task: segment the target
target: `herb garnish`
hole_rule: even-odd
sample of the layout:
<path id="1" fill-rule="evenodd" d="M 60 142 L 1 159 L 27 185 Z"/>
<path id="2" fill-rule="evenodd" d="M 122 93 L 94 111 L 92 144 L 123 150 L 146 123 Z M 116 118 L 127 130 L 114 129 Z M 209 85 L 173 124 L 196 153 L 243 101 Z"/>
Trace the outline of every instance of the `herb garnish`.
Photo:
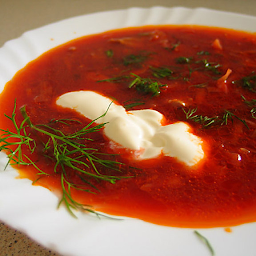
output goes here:
<path id="1" fill-rule="evenodd" d="M 256 76 L 255 72 L 252 72 L 251 75 L 246 77 L 242 78 L 242 83 L 243 87 L 248 89 L 254 92 L 255 92 L 256 82 Z"/>
<path id="2" fill-rule="evenodd" d="M 197 108 L 193 109 L 188 109 L 187 113 L 183 107 L 183 112 L 185 113 L 186 117 L 187 120 L 191 120 L 202 125 L 205 128 L 209 127 L 216 123 L 217 121 L 219 124 L 219 120 L 220 121 L 218 116 L 212 117 L 204 116 L 200 115 L 196 115 Z"/>
<path id="3" fill-rule="evenodd" d="M 129 100 L 124 102 L 125 105 L 124 106 L 125 109 L 128 110 L 134 107 L 143 105 L 146 103 L 139 100 L 141 99 L 136 99 L 138 100 Z"/>
<path id="4" fill-rule="evenodd" d="M 70 213 L 74 215 L 72 209 L 81 209 L 90 212 L 94 212 L 89 206 L 81 204 L 72 198 L 72 189 L 93 193 L 98 189 L 93 185 L 95 181 L 99 182 L 101 180 L 109 182 L 113 184 L 118 180 L 128 177 L 110 175 L 101 173 L 101 168 L 121 173 L 124 169 L 124 164 L 118 161 L 105 159 L 105 155 L 113 159 L 114 155 L 102 153 L 94 148 L 87 148 L 86 141 L 92 141 L 87 134 L 98 132 L 103 128 L 105 124 L 94 125 L 94 120 L 78 131 L 68 134 L 63 133 L 60 129 L 54 128 L 51 124 L 34 125 L 31 121 L 24 106 L 20 109 L 23 116 L 23 119 L 19 127 L 16 121 L 16 102 L 11 116 L 4 115 L 12 121 L 16 131 L 12 132 L 8 129 L 6 130 L 0 129 L 2 133 L 0 136 L 0 151 L 6 151 L 8 159 L 7 165 L 32 165 L 37 169 L 39 178 L 45 175 L 51 175 L 41 170 L 36 162 L 33 162 L 27 155 L 23 154 L 23 146 L 27 147 L 30 154 L 34 153 L 38 144 L 34 137 L 36 135 L 43 147 L 41 154 L 54 163 L 54 174 L 58 174 L 61 178 L 62 196 L 60 203 L 64 203 Z M 78 184 L 73 183 L 69 178 L 73 173 L 68 170 L 76 170 L 76 174 L 80 179 Z M 69 125 L 72 120 L 58 120 L 64 125 Z M 107 113 L 105 112 L 101 117 Z"/>
<path id="5" fill-rule="evenodd" d="M 157 78 L 164 78 L 169 77 L 167 78 L 171 77 L 172 73 L 173 75 L 173 71 L 166 67 L 150 67 L 151 71 L 152 71 L 152 75 Z"/>
<path id="6" fill-rule="evenodd" d="M 196 55 L 210 55 L 210 52 L 206 51 L 201 51 L 196 53 L 198 54 Z"/>
<path id="7" fill-rule="evenodd" d="M 244 77 L 241 79 L 237 81 L 233 81 L 233 83 L 239 83 L 243 88 L 255 93 L 256 92 L 255 87 L 256 89 L 256 74 L 254 70 L 249 76 Z"/>
<path id="8" fill-rule="evenodd" d="M 173 43 L 171 48 L 169 47 L 165 47 L 165 49 L 172 52 L 173 51 L 180 45 L 180 42 L 176 42 L 178 43 Z"/>
<path id="9" fill-rule="evenodd" d="M 114 50 L 109 49 L 111 50 L 108 50 L 105 52 L 107 57 L 112 58 L 114 54 L 113 51 Z"/>
<path id="10" fill-rule="evenodd" d="M 245 103 L 246 104 L 249 106 L 254 106 L 255 105 L 256 107 L 256 99 L 252 99 L 251 101 L 246 100 L 246 99 L 242 94 L 241 96 Z"/>
<path id="11" fill-rule="evenodd" d="M 211 127 L 215 125 L 227 125 L 229 120 L 233 121 L 233 117 L 234 117 L 240 121 L 245 125 L 248 130 L 249 128 L 247 124 L 246 121 L 237 116 L 233 113 L 227 110 L 225 110 L 223 114 L 219 116 L 215 116 L 211 117 L 200 115 L 195 114 L 197 110 L 197 108 L 193 109 L 188 109 L 188 111 L 186 111 L 183 107 L 183 112 L 185 113 L 186 117 L 187 120 L 191 120 L 202 125 L 203 128 L 207 128 Z"/>
<path id="12" fill-rule="evenodd" d="M 27 156 L 22 154 L 22 146 L 24 145 L 28 147 L 31 153 L 35 152 L 36 145 L 35 141 L 30 136 L 31 134 L 26 132 L 27 124 L 27 123 L 29 119 L 28 117 L 24 118 L 24 119 L 18 127 L 18 125 L 15 119 L 16 113 L 16 101 L 14 107 L 14 108 L 11 116 L 5 115 L 7 118 L 11 120 L 15 128 L 16 132 L 11 132 L 10 130 L 6 130 L 0 129 L 1 132 L 3 132 L 0 137 L 0 153 L 2 150 L 10 152 L 7 156 L 8 156 L 8 161 L 5 167 L 5 170 L 9 164 L 14 165 L 31 165 L 26 160 L 29 160 L 30 163 L 30 161 Z M 13 146 L 17 147 L 13 150 L 12 148 Z M 17 140 L 19 141 L 14 141 Z M 24 158 L 26 159 L 25 161 Z"/>
<path id="13" fill-rule="evenodd" d="M 193 59 L 193 57 L 185 57 L 184 56 L 176 58 L 176 63 L 181 64 L 186 64 L 191 63 L 191 62 Z"/>
<path id="14" fill-rule="evenodd" d="M 251 112 L 252 118 L 256 119 L 256 115 L 255 117 L 256 111 L 256 107 L 254 108 L 252 108 L 250 112 Z"/>
<path id="15" fill-rule="evenodd" d="M 209 62 L 207 59 L 196 60 L 192 57 L 187 57 L 181 56 L 183 57 L 176 58 L 176 63 L 179 64 L 185 64 L 189 65 L 190 72 L 190 76 L 192 72 L 196 70 L 209 71 L 213 72 L 215 74 L 220 74 L 220 71 L 217 69 L 222 66 L 218 63 Z M 207 52 L 199 52 L 198 55 L 208 55 Z M 198 65 L 196 67 L 192 68 L 191 67 L 192 64 Z"/>
<path id="16" fill-rule="evenodd" d="M 253 108 L 251 108 L 250 112 L 252 116 L 252 118 L 256 119 L 256 115 L 255 117 L 256 111 L 256 99 L 252 99 L 251 101 L 246 100 L 246 99 L 242 94 L 241 96 L 244 101 L 246 105 L 247 103 L 247 105 L 252 107 L 253 105 Z"/>
<path id="17" fill-rule="evenodd" d="M 207 86 L 207 83 L 202 83 L 198 84 L 194 84 L 189 87 L 202 88 L 203 88 Z"/>
<path id="18" fill-rule="evenodd" d="M 132 73 L 131 75 L 134 77 L 134 80 L 130 83 L 129 88 L 135 87 L 137 91 L 147 94 L 152 94 L 152 96 L 157 96 L 159 95 L 161 91 L 160 90 L 161 88 L 167 86 L 166 84 L 160 84 L 160 83 L 149 78 L 143 78 L 137 75 Z"/>
<path id="19" fill-rule="evenodd" d="M 197 231 L 194 231 L 194 234 L 206 245 L 210 252 L 212 256 L 216 255 L 215 254 L 215 253 L 212 246 L 211 245 L 207 238 L 205 237 Z"/>
<path id="20" fill-rule="evenodd" d="M 168 85 L 166 84 L 162 84 L 157 81 L 150 78 L 143 78 L 138 75 L 134 74 L 135 73 L 130 73 L 130 75 L 119 76 L 107 79 L 97 81 L 100 82 L 115 82 L 120 83 L 124 82 L 128 83 L 128 88 L 136 88 L 137 91 L 140 92 L 147 94 L 152 94 L 152 96 L 157 96 L 160 94 L 161 90 L 162 87 L 166 87 Z"/>
<path id="21" fill-rule="evenodd" d="M 172 44 L 172 48 L 171 49 L 172 51 L 176 49 L 180 44 L 180 42 L 179 42 Z"/>
<path id="22" fill-rule="evenodd" d="M 211 71 L 215 74 L 220 74 L 220 71 L 217 69 L 222 66 L 221 65 L 217 63 L 213 63 L 208 61 L 207 59 L 203 59 L 203 60 L 196 61 L 195 63 L 200 64 L 202 63 L 203 65 L 203 69 L 207 71 Z"/>
<path id="23" fill-rule="evenodd" d="M 126 82 L 129 78 L 130 80 L 130 76 L 122 75 L 124 76 L 119 76 L 111 78 L 100 80 L 96 81 L 99 82 L 110 82 L 117 83 Z"/>
<path id="24" fill-rule="evenodd" d="M 136 54 L 131 54 L 129 55 L 128 55 L 123 58 L 123 62 L 124 66 L 135 65 L 133 64 L 137 65 L 140 64 L 145 61 L 148 57 L 148 54 L 142 54 L 134 55 Z"/>

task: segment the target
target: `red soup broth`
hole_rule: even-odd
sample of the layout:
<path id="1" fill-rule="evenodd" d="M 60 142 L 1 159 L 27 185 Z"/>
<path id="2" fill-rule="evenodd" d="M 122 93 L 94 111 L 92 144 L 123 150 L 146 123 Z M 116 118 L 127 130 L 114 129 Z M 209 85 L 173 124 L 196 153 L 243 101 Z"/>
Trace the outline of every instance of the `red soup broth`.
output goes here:
<path id="1" fill-rule="evenodd" d="M 154 109 L 165 115 L 165 125 L 180 121 L 188 123 L 192 132 L 204 141 L 205 158 L 196 165 L 191 167 L 173 158 L 162 155 L 156 158 L 147 160 L 134 160 L 129 150 L 111 146 L 111 142 L 105 137 L 101 131 L 92 135 L 93 141 L 87 142 L 89 147 L 97 148 L 101 152 L 114 153 L 117 160 L 135 168 L 126 168 L 121 175 L 134 177 L 122 179 L 113 184 L 103 181 L 94 184 L 99 190 L 89 193 L 73 190 L 71 195 L 78 201 L 87 205 L 91 205 L 94 210 L 114 215 L 133 217 L 156 224 L 179 227 L 208 227 L 229 226 L 256 221 L 256 130 L 256 113 L 256 92 L 256 38 L 255 34 L 224 29 L 195 26 L 148 26 L 116 30 L 77 39 L 64 44 L 45 53 L 21 70 L 8 82 L 0 96 L 0 124 L 2 129 L 14 130 L 13 125 L 3 114 L 11 115 L 16 99 L 17 111 L 16 120 L 19 125 L 23 119 L 18 109 L 25 105 L 28 114 L 34 124 L 47 124 L 50 120 L 63 118 L 80 120 L 81 124 L 75 124 L 64 128 L 66 133 L 79 129 L 91 121 L 71 110 L 64 109 L 56 105 L 56 99 L 66 92 L 82 90 L 92 90 L 113 99 L 123 106 L 137 101 L 144 104 L 134 106 L 130 109 Z M 43 177 L 36 183 L 55 191 L 61 191 L 60 174 L 53 171 L 54 163 L 42 155 L 42 148 L 39 141 L 38 146 L 32 156 L 25 146 L 23 153 L 28 155 L 42 170 L 52 175 Z M 149 78 L 164 85 L 159 95 L 155 96 L 129 88 L 130 81 L 125 78 L 135 74 L 143 78 Z M 22 177 L 37 179 L 37 170 L 31 166 L 20 168 Z M 67 170 L 70 182 L 81 182 L 74 170 Z M 191 109 L 195 112 L 189 117 L 188 113 Z"/>

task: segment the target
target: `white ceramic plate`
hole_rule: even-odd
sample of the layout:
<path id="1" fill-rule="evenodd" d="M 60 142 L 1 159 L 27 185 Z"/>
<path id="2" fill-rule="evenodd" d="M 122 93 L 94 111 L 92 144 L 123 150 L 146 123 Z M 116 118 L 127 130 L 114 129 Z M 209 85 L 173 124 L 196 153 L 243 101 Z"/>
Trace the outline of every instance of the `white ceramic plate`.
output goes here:
<path id="1" fill-rule="evenodd" d="M 6 160 L 5 154 L 0 153 L 0 219 L 14 228 L 22 231 L 39 243 L 63 255 L 80 256 L 129 256 L 133 255 L 137 256 L 206 256 L 211 254 L 208 249 L 196 236 L 193 229 L 183 229 L 158 226 L 138 220 L 126 218 L 122 220 L 99 219 L 94 216 L 84 215 L 78 212 L 78 219 L 72 218 L 64 208 L 56 209 L 58 200 L 50 191 L 41 187 L 31 185 L 31 181 L 16 179 L 17 172 L 9 167 L 5 172 L 3 170 Z M 196 9 L 155 7 L 149 9 L 133 8 L 125 10 L 112 11 L 76 17 L 45 26 L 26 33 L 19 38 L 8 42 L 0 49 L 0 92 L 3 90 L 5 83 L 11 79 L 17 71 L 23 67 L 30 61 L 36 58 L 44 52 L 60 44 L 81 36 L 117 28 L 153 24 L 195 24 L 224 27 L 255 32 L 256 17 L 216 11 L 200 8 Z M 225 232 L 223 228 L 205 229 L 197 230 L 209 240 L 218 256 L 239 256 L 243 255 L 250 256 L 255 256 L 256 250 L 255 236 L 256 223 L 232 227 L 232 233 Z"/>

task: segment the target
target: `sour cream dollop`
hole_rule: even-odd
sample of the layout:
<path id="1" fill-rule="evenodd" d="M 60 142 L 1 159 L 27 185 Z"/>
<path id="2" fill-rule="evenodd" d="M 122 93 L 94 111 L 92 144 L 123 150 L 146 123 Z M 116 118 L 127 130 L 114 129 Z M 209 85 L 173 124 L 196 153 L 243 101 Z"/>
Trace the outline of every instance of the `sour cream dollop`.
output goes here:
<path id="1" fill-rule="evenodd" d="M 202 148 L 203 140 L 189 131 L 190 129 L 189 125 L 183 122 L 178 122 L 167 125 L 162 125 L 161 121 L 165 118 L 160 112 L 150 109 L 146 109 L 130 111 L 126 111 L 124 107 L 113 102 L 111 99 L 93 91 L 76 91 L 63 94 L 58 98 L 56 102 L 59 106 L 75 110 L 90 120 L 95 120 L 96 124 L 106 123 L 104 130 L 105 135 L 111 140 L 117 143 L 122 147 L 141 152 L 142 153 L 136 154 L 136 158 L 140 160 L 158 157 L 162 153 L 167 156 L 176 158 L 189 166 L 193 166 L 204 158 L 204 152 Z"/>

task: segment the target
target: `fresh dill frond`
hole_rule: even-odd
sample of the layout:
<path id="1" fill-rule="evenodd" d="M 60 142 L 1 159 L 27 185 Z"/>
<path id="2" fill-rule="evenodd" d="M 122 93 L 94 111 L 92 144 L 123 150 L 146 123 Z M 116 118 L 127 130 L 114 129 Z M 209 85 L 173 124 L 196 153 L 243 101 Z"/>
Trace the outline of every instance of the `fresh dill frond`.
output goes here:
<path id="1" fill-rule="evenodd" d="M 148 78 L 143 78 L 137 75 L 132 73 L 131 75 L 134 77 L 133 81 L 130 83 L 129 88 L 133 88 L 132 87 L 136 88 L 137 91 L 147 94 L 152 94 L 152 96 L 157 96 L 160 94 L 161 90 L 162 87 L 166 87 L 168 85 L 164 84 L 161 84 L 157 81 L 153 81 L 152 79 Z"/>
<path id="2" fill-rule="evenodd" d="M 253 99 L 249 101 L 247 100 L 246 99 L 242 94 L 241 96 L 245 104 L 253 108 L 250 109 L 250 111 L 252 118 L 256 119 L 256 115 L 255 117 L 256 111 L 256 99 Z"/>
<path id="3" fill-rule="evenodd" d="M 256 107 L 256 99 L 253 99 L 249 101 L 242 95 L 241 96 L 241 97 L 246 105 L 250 106 L 254 106 L 255 105 Z"/>
<path id="4" fill-rule="evenodd" d="M 218 63 L 209 62 L 207 59 L 203 59 L 203 60 L 196 61 L 195 63 L 198 64 L 202 64 L 202 68 L 206 71 L 210 71 L 214 73 L 215 74 L 220 74 L 221 72 L 219 71 L 219 67 L 220 67 L 222 66 Z"/>
<path id="5" fill-rule="evenodd" d="M 215 75 L 219 75 L 222 73 L 218 70 L 221 66 L 221 64 L 208 61 L 209 60 L 205 59 L 196 60 L 196 58 L 192 57 L 186 57 L 182 56 L 175 59 L 176 63 L 179 64 L 185 65 L 188 67 L 189 71 L 189 78 L 193 72 L 196 71 L 200 71 L 202 72 L 209 71 Z M 210 53 L 202 51 L 197 53 L 198 56 L 209 55 Z"/>
<path id="6" fill-rule="evenodd" d="M 228 125 L 228 122 L 229 120 L 233 122 L 233 117 L 237 119 L 243 123 L 246 127 L 248 130 L 249 128 L 245 120 L 242 119 L 233 113 L 227 110 L 226 109 L 222 115 L 219 115 L 210 117 L 196 114 L 197 110 L 197 108 L 192 109 L 188 109 L 187 112 L 184 108 L 182 109 L 185 114 L 185 118 L 188 120 L 194 121 L 195 122 L 201 124 L 203 128 L 209 128 L 218 125 Z"/>
<path id="7" fill-rule="evenodd" d="M 113 77 L 113 78 L 106 79 L 98 81 L 99 82 L 107 82 L 122 83 L 126 83 L 128 84 L 128 88 L 134 88 L 139 92 L 147 94 L 152 94 L 152 96 L 157 96 L 160 94 L 161 90 L 162 87 L 166 87 L 168 85 L 166 84 L 162 84 L 159 82 L 148 77 L 146 78 L 140 77 L 140 76 L 133 73 L 130 73 L 129 75 Z"/>
<path id="8" fill-rule="evenodd" d="M 115 154 L 100 153 L 97 148 L 93 148 L 87 147 L 86 141 L 93 141 L 88 136 L 89 134 L 101 131 L 105 124 L 94 125 L 98 118 L 79 130 L 71 133 L 65 133 L 61 130 L 52 126 L 59 123 L 64 126 L 77 121 L 68 119 L 52 120 L 47 124 L 33 124 L 27 113 L 25 106 L 20 109 L 23 119 L 20 125 L 17 124 L 16 117 L 16 102 L 11 116 L 5 116 L 11 120 L 16 132 L 8 130 L 0 129 L 1 133 L 0 138 L 0 151 L 4 151 L 7 153 L 8 161 L 6 165 L 32 165 L 38 172 L 37 174 L 39 178 L 34 181 L 35 183 L 42 177 L 49 174 L 40 168 L 38 162 L 32 161 L 30 156 L 22 154 L 25 146 L 32 155 L 40 144 L 41 153 L 48 161 L 52 161 L 53 165 L 54 175 L 59 175 L 61 180 L 62 196 L 60 203 L 64 203 L 68 210 L 73 215 L 72 209 L 82 209 L 90 212 L 94 212 L 91 208 L 76 201 L 72 196 L 72 190 L 78 190 L 90 193 L 94 193 L 98 191 L 97 187 L 93 184 L 104 181 L 115 184 L 117 180 L 130 177 L 120 175 L 126 169 L 125 164 L 115 160 Z M 75 172 L 79 179 L 78 183 L 73 183 L 70 174 Z M 116 172 L 118 175 L 111 175 Z M 106 114 L 107 110 L 100 118 Z"/>
<path id="9" fill-rule="evenodd" d="M 176 63 L 181 64 L 187 64 L 192 62 L 193 58 L 194 57 L 186 57 L 182 56 L 175 59 Z"/>
<path id="10" fill-rule="evenodd" d="M 173 51 L 182 43 L 178 42 L 173 44 L 172 45 L 171 50 Z"/>
<path id="11" fill-rule="evenodd" d="M 241 86 L 243 88 L 252 92 L 256 93 L 256 72 L 254 71 L 252 71 L 250 75 L 244 77 L 239 80 L 237 80 L 232 82 L 233 84 L 237 84 Z"/>
<path id="12" fill-rule="evenodd" d="M 215 252 L 212 246 L 206 237 L 202 235 L 202 234 L 195 230 L 194 233 L 207 247 L 209 250 L 212 256 L 216 255 L 215 254 Z"/>
<path id="13" fill-rule="evenodd" d="M 202 83 L 198 84 L 194 84 L 189 87 L 199 88 L 203 88 L 207 87 L 207 83 Z"/>
<path id="14" fill-rule="evenodd" d="M 0 140 L 0 151 L 4 151 L 7 152 L 8 161 L 5 167 L 5 169 L 6 169 L 8 165 L 28 165 L 31 164 L 26 161 L 26 159 L 29 159 L 23 154 L 22 147 L 24 145 L 26 145 L 29 149 L 32 154 L 36 148 L 36 144 L 34 140 L 30 137 L 30 133 L 27 133 L 26 127 L 27 128 L 28 127 L 27 123 L 29 118 L 24 118 L 20 125 L 17 124 L 16 119 L 16 102 L 15 100 L 14 108 L 12 113 L 11 116 L 5 115 L 8 119 L 10 119 L 14 126 L 16 131 L 14 132 L 10 131 L 9 129 L 5 130 L 4 129 L 0 129 L 1 133 Z"/>
<path id="15" fill-rule="evenodd" d="M 113 50 L 111 49 L 110 49 L 105 52 L 105 53 L 108 58 L 112 58 L 114 54 Z"/>
<path id="16" fill-rule="evenodd" d="M 234 117 L 240 121 L 245 125 L 248 130 L 249 128 L 245 120 L 242 119 L 233 113 L 227 110 L 225 110 L 225 113 L 223 114 L 222 121 L 223 119 L 222 124 L 223 124 L 227 125 L 228 121 L 227 120 L 229 119 L 233 121 L 233 117 Z"/>
<path id="17" fill-rule="evenodd" d="M 242 85 L 243 87 L 251 91 L 256 92 L 255 87 L 256 89 L 256 76 L 255 72 L 252 72 L 251 75 L 247 76 L 248 77 L 244 77 L 241 79 Z"/>
<path id="18" fill-rule="evenodd" d="M 174 43 L 170 46 L 172 47 L 166 47 L 164 48 L 170 52 L 172 52 L 176 50 L 176 48 L 181 44 L 179 41 L 176 43 Z"/>
<path id="19" fill-rule="evenodd" d="M 123 64 L 124 66 L 135 65 L 139 65 L 144 62 L 144 61 L 148 59 L 149 54 L 141 53 L 136 55 L 135 54 L 131 54 L 124 57 L 123 58 Z"/>
<path id="20" fill-rule="evenodd" d="M 152 71 L 152 75 L 157 78 L 167 78 L 165 77 L 169 78 L 173 75 L 173 71 L 166 67 L 150 67 L 151 71 Z"/>
<path id="21" fill-rule="evenodd" d="M 197 55 L 210 55 L 210 52 L 206 51 L 201 51 L 197 52 Z"/>
<path id="22" fill-rule="evenodd" d="M 191 120 L 197 123 L 199 123 L 205 128 L 209 127 L 215 124 L 219 121 L 219 117 L 217 116 L 211 117 L 200 115 L 195 114 L 197 110 L 197 108 L 193 109 L 188 109 L 187 113 L 183 107 L 183 112 L 185 113 L 186 117 L 187 120 Z"/>
<path id="23" fill-rule="evenodd" d="M 96 81 L 98 82 L 110 82 L 117 83 L 126 82 L 130 77 L 131 76 L 127 76 L 123 75 L 124 76 L 118 76 L 114 77 L 101 80 Z"/>
<path id="24" fill-rule="evenodd" d="M 133 101 L 131 100 L 124 102 L 125 103 L 124 107 L 127 111 L 128 110 L 134 107 L 143 105 L 146 103 L 141 101 L 135 100 Z M 130 102 L 132 103 L 129 103 Z"/>

